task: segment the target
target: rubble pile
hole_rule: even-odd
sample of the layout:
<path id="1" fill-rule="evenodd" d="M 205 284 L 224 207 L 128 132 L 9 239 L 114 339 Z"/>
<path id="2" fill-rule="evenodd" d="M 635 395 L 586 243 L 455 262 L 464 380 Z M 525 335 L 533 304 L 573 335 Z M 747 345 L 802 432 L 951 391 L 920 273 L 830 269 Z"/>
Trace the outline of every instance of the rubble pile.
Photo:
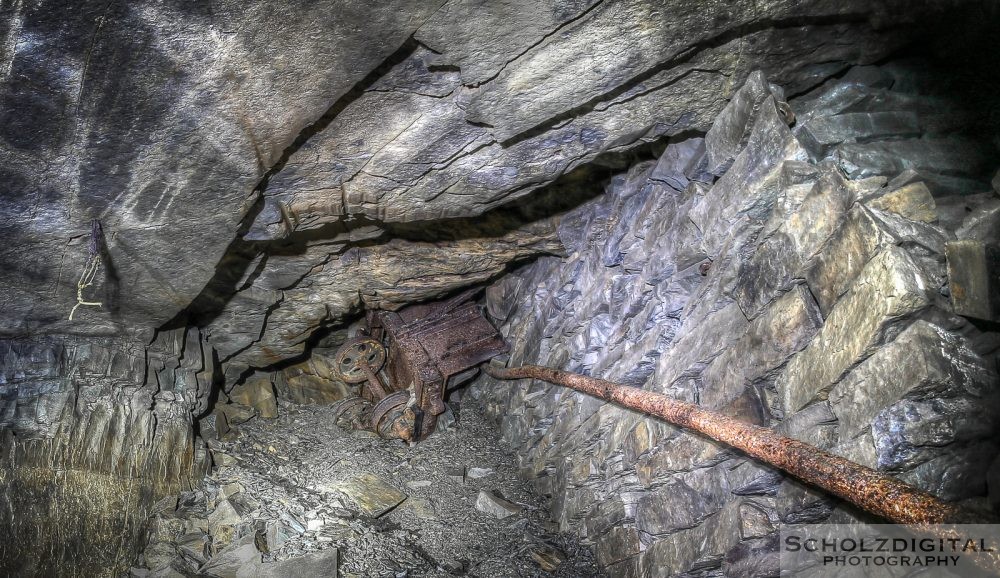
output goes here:
<path id="1" fill-rule="evenodd" d="M 401 577 L 406 576 L 599 576 L 589 550 L 555 532 L 541 503 L 517 477 L 512 456 L 500 450 L 491 429 L 474 407 L 464 408 L 457 423 L 449 410 L 446 429 L 412 447 L 398 440 L 383 440 L 371 432 L 344 430 L 335 425 L 331 406 L 301 406 L 281 401 L 278 419 L 251 418 L 225 436 L 233 441 L 212 440 L 209 444 L 215 466 L 201 488 L 158 503 L 144 557 L 145 567 L 130 570 L 134 577 L 206 576 L 220 578 L 309 576 Z"/>

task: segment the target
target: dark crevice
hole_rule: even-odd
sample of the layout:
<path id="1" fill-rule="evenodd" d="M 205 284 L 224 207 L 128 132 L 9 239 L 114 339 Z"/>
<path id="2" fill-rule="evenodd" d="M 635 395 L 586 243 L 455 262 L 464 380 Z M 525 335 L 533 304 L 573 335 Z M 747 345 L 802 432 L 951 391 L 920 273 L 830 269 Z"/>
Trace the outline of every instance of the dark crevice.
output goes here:
<path id="1" fill-rule="evenodd" d="M 286 147 L 279 159 L 263 176 L 254 190 L 257 200 L 241 221 L 235 238 L 216 267 L 216 273 L 191 303 L 159 328 L 156 332 L 183 327 L 189 324 L 203 324 L 205 316 L 213 311 L 219 311 L 224 304 L 237 290 L 236 284 L 241 280 L 246 269 L 261 251 L 261 243 L 243 240 L 244 236 L 264 207 L 263 194 L 271 177 L 282 170 L 291 156 L 299 150 L 314 136 L 322 131 L 345 109 L 362 95 L 393 68 L 413 55 L 420 45 L 411 36 L 390 56 L 344 94 L 315 121 L 302 129 L 290 146 Z"/>
<path id="2" fill-rule="evenodd" d="M 421 45 L 411 35 L 399 48 L 337 100 L 321 117 L 303 129 L 292 143 L 284 150 L 282 155 L 263 178 L 261 190 L 263 191 L 270 176 L 282 170 L 291 156 L 301 148 L 314 136 L 328 127 L 332 121 L 391 70 L 412 56 Z"/>
<path id="3" fill-rule="evenodd" d="M 613 89 L 552 117 L 501 142 L 503 146 L 508 147 L 543 134 L 561 123 L 589 113 L 603 104 L 611 105 L 610 101 L 629 92 L 662 72 L 679 67 L 690 62 L 700 54 L 705 51 L 717 48 L 742 37 L 769 30 L 775 30 L 813 26 L 814 27 L 864 23 L 870 21 L 870 15 L 862 13 L 812 17 L 799 17 L 787 19 L 764 19 L 733 28 L 713 37 L 690 46 L 674 57 L 660 63 Z"/>
<path id="4" fill-rule="evenodd" d="M 509 65 L 542 44 L 548 39 L 577 22 L 585 20 L 598 7 L 603 4 L 603 0 L 598 0 L 591 5 L 569 19 L 559 24 L 551 30 L 540 37 L 540 38 L 505 62 L 497 71 L 487 78 L 468 86 L 475 88 L 488 83 L 500 76 Z"/>
<path id="5" fill-rule="evenodd" d="M 351 243 L 342 249 L 376 246 L 395 239 L 429 243 L 455 241 L 465 239 L 499 238 L 521 227 L 566 213 L 602 195 L 613 176 L 633 164 L 658 158 L 669 141 L 664 138 L 622 152 L 606 153 L 564 175 L 525 199 L 517 199 L 478 216 L 403 223 L 377 223 L 384 231 L 380 237 Z M 305 339 L 302 353 L 265 366 L 247 368 L 235 382 L 239 384 L 255 372 L 274 372 L 307 361 L 315 349 L 340 345 L 347 336 L 347 329 L 361 318 L 361 312 L 336 322 L 323 322 Z M 333 223 L 314 230 L 299 232 L 279 242 L 245 242 L 269 254 L 299 254 L 304 252 L 310 243 L 329 238 L 348 229 L 344 223 Z M 435 299 L 444 299 L 474 287 L 484 288 L 494 281 L 544 256 L 540 255 L 513 260 L 489 280 L 458 287 Z M 369 219 L 360 219 L 353 226 L 377 224 Z M 208 319 L 215 312 L 203 312 L 202 323 Z M 678 140 L 690 138 L 695 133 L 685 133 Z M 232 295 L 215 300 L 222 304 Z"/>

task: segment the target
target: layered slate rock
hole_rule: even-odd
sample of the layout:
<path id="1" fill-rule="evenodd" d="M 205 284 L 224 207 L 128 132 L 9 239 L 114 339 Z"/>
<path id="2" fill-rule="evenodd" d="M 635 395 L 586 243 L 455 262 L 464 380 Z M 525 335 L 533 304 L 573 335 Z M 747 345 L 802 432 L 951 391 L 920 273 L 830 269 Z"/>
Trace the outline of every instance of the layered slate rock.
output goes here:
<path id="1" fill-rule="evenodd" d="M 231 375 L 250 367 L 265 368 L 302 354 L 310 337 L 318 328 L 344 326 L 365 309 L 397 309 L 411 302 L 438 298 L 467 285 L 490 280 L 504 271 L 508 263 L 543 253 L 560 254 L 564 250 L 556 237 L 554 221 L 543 221 L 493 235 L 487 226 L 467 229 L 443 223 L 436 231 L 442 237 L 455 239 L 423 242 L 394 239 L 362 246 L 340 245 L 320 242 L 306 248 L 301 254 L 273 255 L 261 263 L 256 277 L 226 303 L 222 312 L 207 325 L 207 334 Z"/>
<path id="2" fill-rule="evenodd" d="M 5 201 L 0 218 L 0 230 L 7 241 L 0 250 L 0 262 L 8 272 L 0 283 L 5 309 L 2 332 L 40 330 L 103 333 L 156 328 L 186 306 L 203 288 L 254 202 L 253 189 L 299 134 L 389 56 L 444 2 L 400 1 L 371 5 L 339 0 L 279 6 L 267 1 L 182 7 L 150 2 L 119 4 L 89 1 L 72 7 L 52 0 L 4 9 L 0 38 L 4 38 L 0 70 Z M 106 232 L 107 257 L 100 284 L 114 289 L 103 308 L 84 309 L 76 323 L 66 322 L 86 256 L 86 236 L 92 219 L 100 219 Z"/>
<path id="3" fill-rule="evenodd" d="M 895 323 L 912 316 L 930 304 L 918 265 L 901 248 L 891 247 L 871 259 L 855 280 L 850 289 L 834 306 L 815 340 L 790 364 L 777 383 L 778 393 L 783 396 L 784 411 L 790 413 L 800 410 L 819 396 L 825 396 L 830 386 L 840 380 L 848 369 L 869 355 L 888 338 Z"/>
<path id="4" fill-rule="evenodd" d="M 195 418 L 226 436 L 239 421 L 274 413 L 274 396 L 299 401 L 331 401 L 344 391 L 317 366 L 302 359 L 325 331 L 334 347 L 363 306 L 391 308 L 492 279 L 523 258 L 562 253 L 556 238 L 579 253 L 587 223 L 552 221 L 549 228 L 523 226 L 565 210 L 561 205 L 479 229 L 453 221 L 529 200 L 569 172 L 688 131 L 705 131 L 751 72 L 761 68 L 744 122 L 731 125 L 735 156 L 758 124 L 785 121 L 785 109 L 758 108 L 762 97 L 782 100 L 775 83 L 797 94 L 857 63 L 879 61 L 912 34 L 909 23 L 936 3 L 743 3 L 697 11 L 685 2 L 482 2 L 466 0 L 277 3 L 260 0 L 179 6 L 144 1 L 124 3 L 44 1 L 0 6 L 0 236 L 0 337 L 21 345 L 40 337 L 77 354 L 64 364 L 56 354 L 37 353 L 47 381 L 37 388 L 4 383 L 5 431 L 32 432 L 9 467 L 42 463 L 39 480 L 65 470 L 103 476 L 110 460 L 147 482 L 165 468 L 142 465 L 172 460 L 163 492 L 181 487 L 196 464 Z M 674 147 L 648 179 L 635 174 L 632 198 L 600 259 L 621 269 L 608 298 L 627 309 L 628 327 L 618 326 L 611 310 L 581 308 L 595 323 L 576 337 L 588 350 L 579 367 L 629 367 L 620 376 L 634 385 L 668 369 L 656 362 L 667 343 L 686 338 L 692 354 L 668 388 L 683 395 L 695 374 L 726 346 L 681 324 L 702 315 L 749 326 L 758 310 L 803 277 L 791 272 L 767 299 L 701 307 L 702 270 L 727 272 L 711 298 L 735 292 L 727 264 L 742 250 L 719 229 L 706 245 L 690 215 L 733 218 L 702 204 L 717 167 L 701 161 L 715 138 Z M 4 551 L 5 560 L 73 561 L 73 568 L 118 567 L 132 547 L 98 528 L 103 540 L 78 554 L 74 540 L 57 533 Z M 849 167 L 876 158 L 880 171 L 894 169 L 891 146 L 838 140 L 838 130 L 866 124 L 853 116 L 812 128 L 829 158 Z M 134 517 L 158 491 L 112 507 L 85 501 L 47 517 L 40 528 L 70 525 L 77 519 L 135 532 L 139 522 L 106 522 L 105 511 Z M 908 163 L 934 160 L 931 191 L 978 181 L 953 174 L 954 155 L 941 153 L 941 138 L 930 149 L 912 142 Z M 153 368 L 110 379 L 75 369 L 102 351 L 112 351 L 108 373 L 127 357 Z M 764 175 L 791 200 L 810 178 L 790 169 Z M 907 120 L 887 117 L 872 123 L 868 136 L 909 136 Z M 820 92 L 809 118 L 860 112 L 837 108 Z M 614 349 L 613 344 L 656 326 L 664 330 L 638 347 Z M 92 284 L 76 293 L 90 261 L 99 256 Z M 787 129 L 757 136 L 795 147 Z M 880 83 L 846 106 L 870 107 Z M 961 221 L 966 202 L 937 203 Z M 947 121 L 926 122 L 928 106 L 917 107 L 921 131 Z M 572 412 L 559 422 L 560 437 L 575 430 Z M 590 498 L 581 491 L 565 505 L 570 513 Z M 18 367 L 20 356 L 3 356 L 0 371 Z M 771 200 L 750 210 L 755 228 Z M 130 452 L 118 449 L 125 431 L 136 439 Z M 38 496 L 10 490 L 10 499 L 21 504 Z M 206 415 L 210 400 L 227 401 L 235 402 Z M 561 308 L 574 306 L 568 295 L 552 292 Z M 619 416 L 600 414 L 597 432 Z M 779 161 L 786 150 L 778 145 L 765 159 Z M 637 432 L 633 452 L 652 442 Z M 598 407 L 580 402 L 580 412 L 597 415 Z M 569 360 L 571 348 L 556 348 L 552 354 Z M 635 501 L 610 501 L 624 513 Z M 95 219 L 104 236 L 90 239 Z M 647 289 L 637 279 L 659 280 Z"/>
<path id="5" fill-rule="evenodd" d="M 127 570 L 141 549 L 147 513 L 159 499 L 187 490 L 199 482 L 210 464 L 204 445 L 192 430 L 192 416 L 206 411 L 211 387 L 217 371 L 202 335 L 194 328 L 161 333 L 150 346 L 123 340 L 103 339 L 83 343 L 51 337 L 0 341 L 0 380 L 5 392 L 0 407 L 5 434 L 1 445 L 6 465 L 0 474 L 5 502 L 0 521 L 3 530 L 0 566 L 11 575 L 61 575 L 68 567 L 93 576 L 115 576 Z"/>
<path id="6" fill-rule="evenodd" d="M 993 169 L 985 149 L 973 136 L 978 123 L 975 112 L 963 107 L 961 101 L 947 90 L 947 83 L 927 82 L 934 74 L 946 78 L 949 71 L 920 69 L 923 64 L 905 62 L 885 67 L 860 67 L 792 100 L 800 120 L 795 129 L 796 135 L 817 160 L 828 159 L 836 163 L 853 179 L 871 176 L 900 177 L 913 181 L 915 173 L 935 196 L 978 193 L 988 190 Z"/>
<path id="7" fill-rule="evenodd" d="M 579 77 L 525 106 L 512 104 L 541 87 L 512 80 L 511 75 L 533 75 L 552 81 L 591 60 L 591 69 L 611 74 L 625 71 L 613 63 L 634 50 L 637 37 L 656 40 L 643 17 L 650 11 L 690 10 L 681 6 L 644 6 L 640 0 L 631 7 L 599 4 L 588 11 L 584 6 L 553 7 L 558 21 L 579 9 L 580 17 L 570 22 L 574 35 L 602 29 L 602 35 L 585 39 L 552 29 L 547 39 L 503 67 L 504 73 L 480 85 L 466 82 L 466 67 L 455 73 L 452 67 L 472 60 L 471 56 L 448 50 L 465 45 L 457 38 L 438 43 L 441 27 L 473 28 L 477 35 L 490 36 L 515 24 L 510 15 L 547 10 L 545 6 L 494 8 L 484 5 L 475 20 L 447 22 L 472 9 L 464 2 L 450 2 L 416 35 L 443 55 L 419 48 L 387 74 L 390 83 L 378 82 L 345 107 L 330 125 L 291 157 L 265 193 L 272 208 L 265 219 L 276 224 L 281 214 L 293 229 L 360 214 L 382 221 L 410 221 L 474 215 L 525 195 L 604 152 L 615 151 L 688 130 L 707 130 L 715 114 L 754 67 L 767 66 L 776 78 L 792 83 L 814 81 L 812 64 L 821 52 L 830 62 L 869 61 L 891 47 L 874 42 L 875 37 L 864 25 L 852 33 L 867 38 L 848 48 L 833 40 L 857 26 L 831 24 L 806 28 L 760 27 L 739 38 L 704 45 L 688 44 L 685 57 L 658 68 L 654 56 L 642 54 L 630 65 L 637 75 L 606 88 L 579 83 Z M 485 60 L 531 32 L 531 27 L 520 27 L 518 34 L 492 45 L 478 45 L 476 54 Z M 531 126 L 530 109 L 544 107 L 559 118 L 552 125 L 518 134 Z M 488 102 L 504 104 L 485 121 L 472 111 Z M 267 235 L 287 235 L 289 225 L 273 225 Z M 662 16 L 654 20 L 658 26 L 678 26 Z M 742 45 L 744 58 L 733 58 Z M 624 26 L 631 31 L 618 34 L 615 29 Z M 499 59 L 517 56 L 500 52 Z M 535 20 L 534 25 L 544 25 L 544 18 Z M 572 66 L 562 67 L 568 57 Z"/>
<path id="8" fill-rule="evenodd" d="M 997 336 L 956 315 L 948 295 L 945 253 L 963 219 L 938 218 L 939 202 L 950 194 L 920 179 L 920 167 L 895 175 L 862 176 L 816 154 L 817 142 L 859 142 L 898 130 L 912 131 L 913 123 L 850 119 L 819 123 L 840 100 L 858 103 L 892 82 L 882 69 L 861 68 L 809 95 L 810 106 L 789 113 L 764 75 L 751 75 L 705 137 L 670 144 L 656 163 L 642 163 L 609 180 L 605 194 L 566 215 L 559 230 L 570 256 L 540 260 L 501 279 L 486 292 L 486 308 L 512 346 L 509 365 L 538 364 L 587 374 L 667 394 L 750 421 L 895 475 L 948 499 L 972 499 L 974 505 L 998 490 L 987 484 L 987 467 L 1000 453 L 995 441 L 1000 379 L 995 371 Z M 587 396 L 544 383 L 500 384 L 483 377 L 472 390 L 518 455 L 523 474 L 552 499 L 555 522 L 594 543 L 598 559 L 613 576 L 661 576 L 700 572 L 749 575 L 775 567 L 777 527 L 827 520 L 852 521 L 856 515 L 835 500 L 702 437 Z M 918 127 L 928 119 L 915 112 Z"/>

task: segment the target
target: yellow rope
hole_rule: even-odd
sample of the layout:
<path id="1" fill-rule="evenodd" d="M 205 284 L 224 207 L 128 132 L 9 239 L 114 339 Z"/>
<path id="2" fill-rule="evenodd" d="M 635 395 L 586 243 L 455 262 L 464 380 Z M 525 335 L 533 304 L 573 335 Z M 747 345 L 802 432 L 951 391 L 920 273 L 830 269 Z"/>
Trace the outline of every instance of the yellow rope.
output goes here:
<path id="1" fill-rule="evenodd" d="M 86 301 L 83 294 L 85 289 L 92 286 L 101 262 L 100 254 L 95 254 L 90 257 L 85 267 L 77 284 L 77 302 L 72 309 L 68 319 L 72 321 L 77 308 L 82 305 L 87 306 L 94 306 L 101 307 L 103 304 L 99 302 Z"/>

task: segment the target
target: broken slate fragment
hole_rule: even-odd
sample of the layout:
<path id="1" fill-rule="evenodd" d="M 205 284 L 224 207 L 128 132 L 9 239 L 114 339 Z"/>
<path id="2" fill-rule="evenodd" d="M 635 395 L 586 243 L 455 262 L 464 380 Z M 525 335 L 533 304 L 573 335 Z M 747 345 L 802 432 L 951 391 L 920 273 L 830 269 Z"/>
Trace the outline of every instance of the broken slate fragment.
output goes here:
<path id="1" fill-rule="evenodd" d="M 238 576 L 253 576 L 255 569 L 261 565 L 261 555 L 256 548 L 253 535 L 249 535 L 239 540 L 234 542 L 214 556 L 208 563 L 199 570 L 199 575 L 217 578 L 226 578 Z"/>
<path id="2" fill-rule="evenodd" d="M 365 473 L 347 480 L 331 483 L 325 488 L 338 491 L 348 496 L 366 515 L 377 518 L 388 512 L 407 499 L 407 495 L 394 488 L 373 474 Z"/>
<path id="3" fill-rule="evenodd" d="M 946 243 L 947 267 L 951 299 L 955 312 L 964 316 L 995 321 L 1000 319 L 1000 280 L 997 273 L 1000 260 L 1000 244 L 977 241 L 962 240 Z"/>
<path id="4" fill-rule="evenodd" d="M 540 545 L 533 548 L 531 552 L 531 557 L 539 566 L 543 571 L 553 573 L 566 558 L 565 554 L 556 548 L 544 545 Z"/>
<path id="5" fill-rule="evenodd" d="M 497 496 L 490 491 L 480 491 L 475 505 L 476 509 L 480 511 L 494 516 L 500 519 L 504 519 L 517 514 L 523 511 L 521 507 Z"/>
<path id="6" fill-rule="evenodd" d="M 238 482 L 234 482 L 223 485 L 221 488 L 221 493 L 224 498 L 229 498 L 244 491 L 243 485 Z"/>
<path id="7" fill-rule="evenodd" d="M 480 479 L 490 475 L 494 471 L 490 468 L 484 468 L 474 467 L 467 470 L 466 476 L 471 479 Z"/>
<path id="8" fill-rule="evenodd" d="M 445 472 L 447 476 L 458 483 L 464 483 L 466 474 L 465 466 L 460 465 L 458 466 L 451 466 L 446 468 Z"/>
<path id="9" fill-rule="evenodd" d="M 937 220 L 936 205 L 927 186 L 922 182 L 915 182 L 901 187 L 867 202 L 869 207 L 895 213 L 912 220 L 929 223 Z"/>
<path id="10" fill-rule="evenodd" d="M 452 559 L 447 559 L 439 562 L 439 567 L 450 574 L 455 575 L 461 575 L 465 573 L 466 567 L 466 563 L 460 560 Z"/>
<path id="11" fill-rule="evenodd" d="M 289 528 L 300 534 L 304 534 L 306 530 L 304 524 L 295 516 L 289 512 L 283 512 L 281 515 L 281 519 L 287 524 Z"/>

